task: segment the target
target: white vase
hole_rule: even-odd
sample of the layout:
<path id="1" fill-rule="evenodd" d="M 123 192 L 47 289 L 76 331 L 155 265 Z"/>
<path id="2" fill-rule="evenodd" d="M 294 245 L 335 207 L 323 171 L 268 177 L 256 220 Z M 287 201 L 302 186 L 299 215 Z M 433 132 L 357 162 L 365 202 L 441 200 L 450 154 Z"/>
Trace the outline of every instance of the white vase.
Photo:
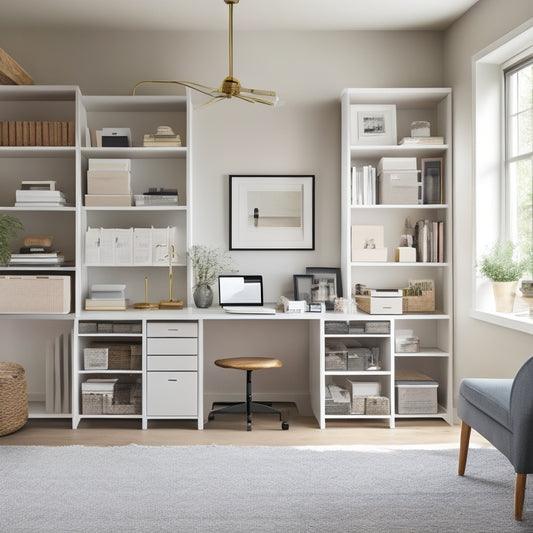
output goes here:
<path id="1" fill-rule="evenodd" d="M 500 282 L 493 281 L 492 284 L 496 310 L 497 312 L 510 313 L 513 311 L 518 281 Z"/>

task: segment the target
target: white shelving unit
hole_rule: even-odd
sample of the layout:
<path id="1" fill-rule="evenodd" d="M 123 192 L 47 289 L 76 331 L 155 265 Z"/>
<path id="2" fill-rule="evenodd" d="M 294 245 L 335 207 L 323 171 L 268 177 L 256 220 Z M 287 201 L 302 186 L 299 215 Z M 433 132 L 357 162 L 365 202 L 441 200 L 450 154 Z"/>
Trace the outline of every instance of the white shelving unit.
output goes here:
<path id="1" fill-rule="evenodd" d="M 452 159 L 451 88 L 371 88 L 367 89 L 345 89 L 341 96 L 342 122 L 342 175 L 341 266 L 345 298 L 351 298 L 357 283 L 373 288 L 405 288 L 409 280 L 431 279 L 435 281 L 435 293 L 436 311 L 426 313 L 415 313 L 386 316 L 391 325 L 390 354 L 390 375 L 391 427 L 395 419 L 403 416 L 396 413 L 394 385 L 396 372 L 415 371 L 422 372 L 438 382 L 438 415 L 404 415 L 411 417 L 440 417 L 452 424 L 452 359 L 453 355 L 452 338 L 453 287 L 452 254 Z M 381 157 L 416 157 L 419 170 L 421 158 L 443 158 L 443 182 L 444 204 L 385 205 L 353 205 L 351 199 L 351 174 L 353 166 L 372 165 L 376 167 Z M 396 105 L 397 138 L 409 137 L 411 122 L 422 120 L 431 122 L 431 136 L 443 136 L 445 144 L 427 145 L 351 145 L 352 127 L 350 107 L 354 104 L 365 105 Z M 445 241 L 443 262 L 394 262 L 394 250 L 398 245 L 407 216 L 413 225 L 420 219 L 444 221 Z M 388 249 L 387 260 L 383 262 L 353 262 L 351 256 L 351 229 L 353 225 L 384 225 L 385 239 L 384 246 Z M 414 335 L 420 337 L 421 349 L 418 353 L 395 353 L 395 331 L 412 328 Z M 385 317 L 358 312 L 357 319 L 375 320 Z"/>

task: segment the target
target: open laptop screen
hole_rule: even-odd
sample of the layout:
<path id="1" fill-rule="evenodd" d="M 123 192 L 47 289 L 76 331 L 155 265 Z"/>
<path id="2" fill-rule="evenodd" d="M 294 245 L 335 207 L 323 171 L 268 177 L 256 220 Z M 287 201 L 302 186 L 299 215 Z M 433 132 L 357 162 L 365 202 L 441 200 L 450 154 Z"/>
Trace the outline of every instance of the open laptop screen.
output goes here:
<path id="1" fill-rule="evenodd" d="M 219 299 L 220 306 L 230 306 L 234 305 L 243 306 L 263 306 L 263 293 L 262 276 L 240 275 L 222 275 L 218 277 Z"/>

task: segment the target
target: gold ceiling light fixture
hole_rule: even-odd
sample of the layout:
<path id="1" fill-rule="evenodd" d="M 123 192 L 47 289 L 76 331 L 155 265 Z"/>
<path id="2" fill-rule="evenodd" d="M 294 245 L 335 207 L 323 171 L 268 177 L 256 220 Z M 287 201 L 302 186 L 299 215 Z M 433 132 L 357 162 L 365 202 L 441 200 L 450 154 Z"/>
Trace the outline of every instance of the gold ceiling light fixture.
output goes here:
<path id="1" fill-rule="evenodd" d="M 239 0 L 223 0 L 229 6 L 229 73 L 218 89 L 193 82 L 172 80 L 146 80 L 139 82 L 134 86 L 132 94 L 135 95 L 137 89 L 140 85 L 148 83 L 175 84 L 185 86 L 211 97 L 211 99 L 202 106 L 208 105 L 226 98 L 230 98 L 234 97 L 252 103 L 259 103 L 274 106 L 278 100 L 276 92 L 267 90 L 243 88 L 238 79 L 233 76 L 233 6 L 239 2 Z"/>

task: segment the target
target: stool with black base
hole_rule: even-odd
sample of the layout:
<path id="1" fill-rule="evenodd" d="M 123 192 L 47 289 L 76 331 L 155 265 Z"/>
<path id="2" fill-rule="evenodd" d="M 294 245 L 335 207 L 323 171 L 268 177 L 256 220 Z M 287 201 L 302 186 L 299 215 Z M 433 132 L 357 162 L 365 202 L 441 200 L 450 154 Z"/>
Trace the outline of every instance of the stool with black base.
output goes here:
<path id="1" fill-rule="evenodd" d="M 236 357 L 234 358 L 219 359 L 215 361 L 215 365 L 224 368 L 228 368 L 242 370 L 246 370 L 246 402 L 228 406 L 210 412 L 208 416 L 208 420 L 213 420 L 215 415 L 223 413 L 236 414 L 246 413 L 247 419 L 247 431 L 251 431 L 252 427 L 252 413 L 268 413 L 277 414 L 282 422 L 281 426 L 283 430 L 289 430 L 289 423 L 283 420 L 283 416 L 281 411 L 270 406 L 252 401 L 252 372 L 255 370 L 278 368 L 282 366 L 282 362 L 274 358 L 258 357 Z"/>

